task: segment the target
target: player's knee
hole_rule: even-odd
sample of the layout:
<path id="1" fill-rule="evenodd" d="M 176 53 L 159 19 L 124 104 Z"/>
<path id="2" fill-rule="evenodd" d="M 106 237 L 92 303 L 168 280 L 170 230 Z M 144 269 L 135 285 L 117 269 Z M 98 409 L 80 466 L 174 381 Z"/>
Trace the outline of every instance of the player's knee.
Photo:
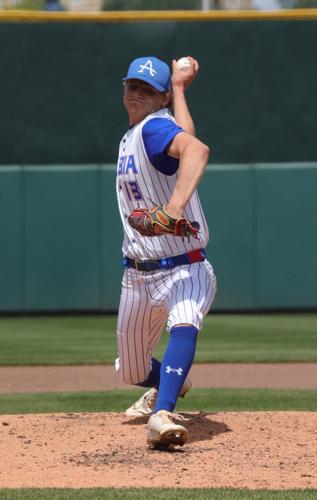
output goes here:
<path id="1" fill-rule="evenodd" d="M 128 385 L 138 385 L 144 381 L 146 379 L 147 375 L 142 374 L 140 378 L 139 373 L 131 373 L 129 367 L 124 367 L 123 363 L 121 362 L 120 358 L 117 358 L 115 362 L 115 367 L 116 371 L 120 378 L 122 382 Z"/>
<path id="2" fill-rule="evenodd" d="M 129 374 L 124 371 L 123 367 L 120 367 L 119 372 L 118 370 L 118 374 L 120 378 L 120 379 L 124 384 L 133 385 L 134 385 L 134 382 L 132 378 Z"/>
<path id="3" fill-rule="evenodd" d="M 115 361 L 115 369 L 117 373 L 120 378 L 121 381 L 127 384 L 130 382 L 126 381 L 125 373 L 123 365 L 119 356 Z"/>
<path id="4" fill-rule="evenodd" d="M 117 358 L 115 362 L 115 369 L 123 383 L 129 385 L 142 385 L 147 379 L 150 373 L 151 369 L 149 366 L 148 372 L 145 372 L 141 370 L 142 373 L 136 372 L 131 372 L 129 366 L 124 366 L 124 364 L 122 363 L 120 358 Z"/>
<path id="5" fill-rule="evenodd" d="M 143 376 L 140 380 L 140 377 L 136 376 L 138 375 L 132 376 L 125 374 L 122 373 L 122 380 L 125 384 L 130 385 L 142 385 L 142 384 L 144 380 Z"/>
<path id="6" fill-rule="evenodd" d="M 125 370 L 123 365 L 122 364 L 117 372 L 119 376 L 121 381 L 125 384 L 132 385 L 134 384 L 132 377 L 130 375 L 129 370 Z"/>

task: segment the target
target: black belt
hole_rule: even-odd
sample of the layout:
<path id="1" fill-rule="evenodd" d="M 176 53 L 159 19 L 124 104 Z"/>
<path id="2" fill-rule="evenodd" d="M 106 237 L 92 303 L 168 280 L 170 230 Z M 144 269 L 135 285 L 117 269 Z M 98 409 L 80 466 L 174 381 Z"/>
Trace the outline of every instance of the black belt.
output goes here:
<path id="1" fill-rule="evenodd" d="M 124 266 L 129 268 L 133 268 L 139 271 L 144 271 L 149 272 L 161 269 L 171 269 L 177 266 L 187 264 L 191 264 L 196 262 L 200 262 L 204 261 L 206 257 L 204 249 L 198 249 L 179 255 L 162 259 L 153 260 L 139 261 L 132 259 L 126 256 L 123 261 Z"/>

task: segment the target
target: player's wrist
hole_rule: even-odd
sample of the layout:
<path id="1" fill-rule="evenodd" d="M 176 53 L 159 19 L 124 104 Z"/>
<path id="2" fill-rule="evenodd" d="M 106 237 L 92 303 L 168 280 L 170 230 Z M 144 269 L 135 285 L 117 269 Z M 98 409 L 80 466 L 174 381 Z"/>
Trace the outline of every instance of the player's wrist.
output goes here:
<path id="1" fill-rule="evenodd" d="M 184 207 L 176 204 L 174 203 L 168 203 L 164 208 L 168 215 L 174 218 L 181 218 L 183 215 Z"/>
<path id="2" fill-rule="evenodd" d="M 184 94 L 186 89 L 186 86 L 184 82 L 179 82 L 175 83 L 172 83 L 172 87 L 174 96 L 176 95 L 174 94 Z"/>

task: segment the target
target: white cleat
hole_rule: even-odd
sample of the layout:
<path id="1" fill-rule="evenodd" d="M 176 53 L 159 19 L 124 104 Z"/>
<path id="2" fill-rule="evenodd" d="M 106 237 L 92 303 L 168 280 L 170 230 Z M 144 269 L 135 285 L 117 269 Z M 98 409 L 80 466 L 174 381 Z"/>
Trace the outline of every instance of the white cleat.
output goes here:
<path id="1" fill-rule="evenodd" d="M 188 432 L 186 428 L 181 425 L 173 423 L 172 419 L 181 420 L 188 420 L 180 415 L 171 413 L 165 410 L 161 410 L 150 417 L 147 425 L 148 429 L 147 443 L 151 449 L 160 448 L 167 448 L 171 445 L 176 445 L 183 446 L 188 438 Z"/>
<path id="2" fill-rule="evenodd" d="M 143 394 L 133 405 L 126 410 L 125 415 L 132 417 L 139 417 L 151 415 L 155 406 L 156 402 L 157 394 L 157 389 L 153 388 Z M 189 376 L 187 376 L 181 389 L 179 396 L 183 398 L 193 385 Z"/>
<path id="3" fill-rule="evenodd" d="M 152 388 L 141 396 L 132 406 L 128 408 L 125 412 L 126 416 L 135 417 L 139 417 L 151 415 L 156 403 L 157 393 L 157 389 Z"/>

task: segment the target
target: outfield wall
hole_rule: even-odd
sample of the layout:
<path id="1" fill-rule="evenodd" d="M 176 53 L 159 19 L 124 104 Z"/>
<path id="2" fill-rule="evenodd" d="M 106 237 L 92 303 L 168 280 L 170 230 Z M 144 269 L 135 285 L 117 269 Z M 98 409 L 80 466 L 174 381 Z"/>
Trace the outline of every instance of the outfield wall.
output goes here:
<path id="1" fill-rule="evenodd" d="M 317 173 L 317 65 L 317 9 L 298 10 L 275 12 L 202 12 L 92 13 L 0 12 L 0 39 L 3 70 L 0 81 L 2 103 L 0 117 L 0 312 L 20 311 L 115 310 L 118 304 L 121 278 L 121 229 L 114 192 L 115 168 L 118 143 L 128 123 L 123 107 L 121 80 L 131 59 L 151 53 L 168 61 L 187 54 L 197 57 L 200 63 L 199 77 L 187 94 L 199 137 L 212 148 L 212 162 L 199 188 L 212 232 L 208 253 L 218 276 L 219 290 L 215 306 L 217 310 L 268 309 L 317 307 Z"/>
<path id="2" fill-rule="evenodd" d="M 0 95 L 6 97 L 1 102 L 0 125 L 0 164 L 46 165 L 57 164 L 112 163 L 116 161 L 118 143 L 127 124 L 126 116 L 122 103 L 122 79 L 131 60 L 142 55 L 155 55 L 169 62 L 174 59 L 191 53 L 200 63 L 199 77 L 187 93 L 197 128 L 198 136 L 212 148 L 214 163 L 293 162 L 317 161 L 317 64 L 317 9 L 302 11 L 294 11 L 270 13 L 249 12 L 237 14 L 212 12 L 113 13 L 93 14 L 0 12 L 0 45 L 6 49 L 1 52 L 2 71 L 0 82 Z"/>
<path id="3" fill-rule="evenodd" d="M 55 311 L 59 310 L 110 311 L 117 309 L 121 283 L 121 245 L 122 233 L 115 195 L 115 167 L 111 165 L 46 165 L 42 166 L 0 166 L 0 312 Z M 317 307 L 317 163 L 288 164 L 210 165 L 199 189 L 212 234 L 207 254 L 214 265 L 218 278 L 219 290 L 215 306 L 216 310 L 245 310 Z"/>

